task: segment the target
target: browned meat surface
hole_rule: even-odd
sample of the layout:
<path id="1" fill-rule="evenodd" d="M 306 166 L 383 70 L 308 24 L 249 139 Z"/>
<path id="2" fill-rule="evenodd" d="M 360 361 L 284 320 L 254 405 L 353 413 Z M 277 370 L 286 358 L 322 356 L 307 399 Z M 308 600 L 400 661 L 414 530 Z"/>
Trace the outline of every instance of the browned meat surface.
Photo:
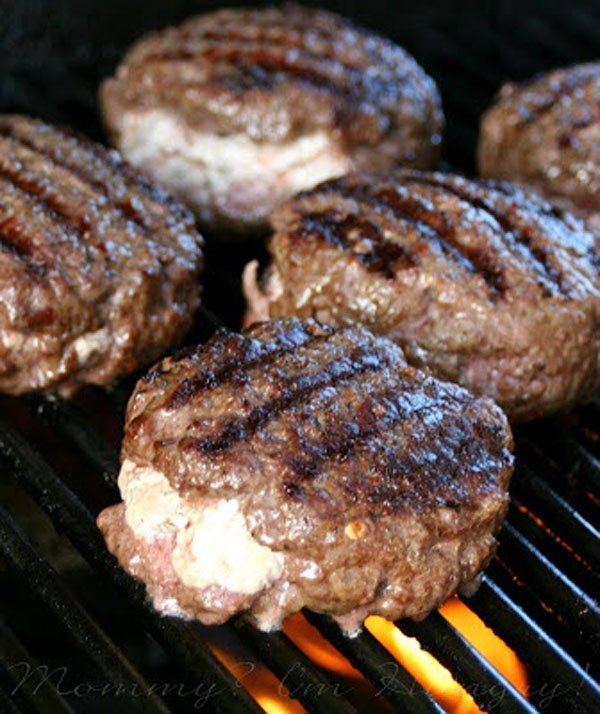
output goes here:
<path id="1" fill-rule="evenodd" d="M 106 122 L 115 142 L 129 160 L 144 167 L 188 202 L 206 222 L 246 228 L 264 223 L 271 208 L 288 195 L 354 168 L 380 170 L 399 164 L 420 167 L 432 166 L 439 156 L 443 118 L 437 86 L 403 49 L 339 16 L 317 9 L 289 5 L 276 8 L 228 9 L 202 15 L 142 39 L 129 52 L 114 76 L 104 82 L 100 94 Z"/>
<path id="2" fill-rule="evenodd" d="M 144 581 L 155 606 L 164 612 L 216 624 L 241 611 L 248 611 L 261 629 L 276 629 L 287 615 L 304 606 L 334 615 L 348 635 L 357 631 L 368 614 L 375 613 L 391 618 L 424 616 L 461 587 L 468 588 L 495 552 L 495 538 L 508 504 L 507 488 L 512 471 L 512 438 L 506 418 L 493 402 L 407 366 L 401 348 L 358 327 L 334 331 L 315 322 L 292 319 L 257 325 L 242 335 L 221 331 L 207 344 L 159 362 L 137 386 L 128 406 L 119 485 L 125 502 L 104 510 L 98 521 L 109 547 L 130 574 Z"/>
<path id="3" fill-rule="evenodd" d="M 201 241 L 190 213 L 126 164 L 119 155 L 70 132 L 23 116 L 0 116 L 0 391 L 17 394 L 39 389 L 57 390 L 67 395 L 84 383 L 107 384 L 116 377 L 157 359 L 168 347 L 178 343 L 190 325 L 199 300 L 198 274 L 202 264 Z"/>
<path id="4" fill-rule="evenodd" d="M 528 185 L 583 217 L 594 230 L 600 230 L 600 62 L 556 70 L 523 83 L 510 83 L 502 88 L 495 102 L 487 111 L 482 119 L 478 158 L 480 172 L 482 176 L 513 180 Z"/>
<path id="5" fill-rule="evenodd" d="M 255 265 L 249 265 L 244 278 L 249 304 L 248 321 L 294 315 L 315 318 L 334 325 L 360 324 L 401 344 L 410 363 L 430 369 L 438 377 L 458 382 L 475 393 L 493 397 L 516 421 L 538 417 L 593 397 L 599 385 L 600 260 L 592 237 L 575 218 L 507 183 L 469 181 L 455 176 L 404 170 L 388 178 L 355 175 L 327 183 L 295 197 L 273 215 L 274 234 L 270 243 L 272 262 L 260 286 L 254 280 Z"/>

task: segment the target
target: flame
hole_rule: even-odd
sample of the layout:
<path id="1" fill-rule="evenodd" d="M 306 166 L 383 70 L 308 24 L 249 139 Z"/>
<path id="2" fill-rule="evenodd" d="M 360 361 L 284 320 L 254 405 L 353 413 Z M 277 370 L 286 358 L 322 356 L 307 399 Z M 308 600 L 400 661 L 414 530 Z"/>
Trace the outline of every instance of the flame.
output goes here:
<path id="1" fill-rule="evenodd" d="M 523 695 L 527 697 L 528 687 L 528 681 L 526 669 L 513 650 L 501 639 L 467 606 L 459 598 L 455 597 L 447 601 L 438 612 L 457 630 Z"/>
<path id="2" fill-rule="evenodd" d="M 393 709 L 389 703 L 381 697 L 377 697 L 376 688 L 362 673 L 321 634 L 319 630 L 308 621 L 303 614 L 298 613 L 287 618 L 283 626 L 284 633 L 313 663 L 331 673 L 330 681 L 336 686 L 341 685 L 352 705 L 359 711 L 368 711 L 372 714 L 393 714 Z"/>
<path id="3" fill-rule="evenodd" d="M 361 673 L 353 667 L 349 661 L 325 638 L 321 634 L 318 629 L 309 623 L 300 612 L 287 618 L 283 627 L 284 633 L 317 665 L 343 676 L 354 678 L 362 678 Z"/>
<path id="4" fill-rule="evenodd" d="M 379 617 L 369 617 L 365 624 L 367 628 L 398 660 L 415 679 L 451 714 L 471 714 L 481 711 L 470 694 L 452 677 L 451 673 L 430 654 L 423 650 L 416 639 L 405 636 L 394 624 Z M 513 650 L 508 647 L 479 617 L 458 598 L 454 597 L 445 603 L 440 610 L 440 614 L 458 631 L 525 697 L 528 691 L 528 682 L 526 669 Z"/>
<path id="5" fill-rule="evenodd" d="M 268 714 L 306 714 L 306 711 L 299 702 L 292 700 L 287 689 L 267 667 L 258 662 L 241 662 L 223 648 L 213 643 L 209 643 L 210 649 L 229 671 L 239 680 L 241 684 Z"/>
<path id="6" fill-rule="evenodd" d="M 437 701 L 449 714 L 474 714 L 481 711 L 472 697 L 453 677 L 450 671 L 429 653 L 422 649 L 417 639 L 406 637 L 396 625 L 378 616 L 370 616 L 364 624 L 371 633 Z M 457 596 L 447 601 L 439 610 L 440 614 L 458 631 L 523 695 L 527 697 L 528 681 L 526 669 L 513 651 L 468 607 Z M 291 699 L 289 692 L 269 669 L 259 662 L 243 663 L 221 646 L 210 643 L 212 651 L 268 714 L 300 714 L 306 711 L 299 702 Z M 299 613 L 287 618 L 283 628 L 286 635 L 316 664 L 339 675 L 369 686 L 367 681 L 353 665 Z"/>
<path id="7" fill-rule="evenodd" d="M 379 616 L 370 616 L 365 622 L 365 626 L 373 635 L 436 700 L 445 710 L 454 714 L 473 714 L 480 711 L 475 702 L 465 689 L 459 685 L 448 670 L 443 666 L 430 654 L 421 648 L 418 640 L 406 636 L 392 623 Z"/>

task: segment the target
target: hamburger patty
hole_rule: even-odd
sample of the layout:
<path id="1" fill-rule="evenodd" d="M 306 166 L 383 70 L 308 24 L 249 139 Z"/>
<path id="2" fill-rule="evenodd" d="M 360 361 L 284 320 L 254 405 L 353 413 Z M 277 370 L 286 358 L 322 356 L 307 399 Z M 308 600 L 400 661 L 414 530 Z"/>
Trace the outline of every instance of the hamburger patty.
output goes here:
<path id="1" fill-rule="evenodd" d="M 496 400 L 516 421 L 535 418 L 593 397 L 600 383 L 599 346 L 600 297 L 599 256 L 592 237 L 577 220 L 553 206 L 506 183 L 471 181 L 450 175 L 403 170 L 389 177 L 354 175 L 323 184 L 288 201 L 273 216 L 274 234 L 270 242 L 271 263 L 260 287 L 256 282 L 256 263 L 247 267 L 244 280 L 249 306 L 247 322 L 293 315 L 314 318 L 335 325 L 365 324 L 372 332 L 390 337 L 402 346 L 409 362 Z"/>
<path id="2" fill-rule="evenodd" d="M 46 388 L 68 394 L 84 383 L 107 384 L 116 377 L 155 360 L 171 345 L 178 343 L 191 324 L 193 313 L 199 302 L 198 274 L 202 264 L 201 241 L 189 212 L 127 164 L 117 154 L 68 131 L 22 116 L 0 116 L 0 391 L 15 394 Z"/>
<path id="3" fill-rule="evenodd" d="M 138 384 L 128 406 L 119 485 L 124 503 L 106 509 L 97 520 L 109 547 L 129 574 L 144 581 L 155 607 L 162 612 L 218 624 L 246 610 L 262 630 L 277 629 L 285 616 L 305 606 L 334 616 L 348 635 L 358 632 L 365 616 L 375 613 L 391 618 L 424 616 L 460 588 L 469 588 L 495 551 L 494 533 L 499 529 L 508 504 L 507 489 L 513 466 L 511 433 L 503 413 L 493 402 L 407 366 L 401 348 L 358 327 L 335 331 L 312 320 L 291 319 L 256 325 L 241 335 L 220 330 L 207 345 L 189 349 L 159 363 Z"/>
<path id="4" fill-rule="evenodd" d="M 482 119 L 478 154 L 479 169 L 482 176 L 513 180 L 528 185 L 582 216 L 594 230 L 600 231 L 600 62 L 556 70 L 519 84 L 511 83 L 502 88 L 495 102 L 487 111 Z"/>
<path id="5" fill-rule="evenodd" d="M 193 18 L 179 26 L 150 35 L 134 45 L 113 77 L 105 80 L 100 93 L 106 123 L 115 143 L 132 162 L 143 167 L 188 203 L 206 223 L 242 229 L 261 227 L 272 207 L 295 192 L 354 168 L 380 170 L 399 164 L 429 168 L 439 156 L 443 118 L 437 87 L 409 54 L 389 41 L 326 11 L 290 5 L 280 8 L 226 9 Z"/>

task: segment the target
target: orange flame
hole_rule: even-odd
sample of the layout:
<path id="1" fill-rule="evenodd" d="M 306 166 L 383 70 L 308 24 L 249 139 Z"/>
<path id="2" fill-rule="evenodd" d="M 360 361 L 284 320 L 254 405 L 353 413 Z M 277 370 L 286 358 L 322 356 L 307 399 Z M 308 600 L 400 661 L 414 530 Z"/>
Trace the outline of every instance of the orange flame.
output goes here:
<path id="1" fill-rule="evenodd" d="M 229 671 L 239 680 L 241 684 L 268 714 L 306 714 L 306 711 L 299 702 L 292 700 L 287 689 L 268 668 L 258 662 L 241 662 L 220 646 L 210 643 L 210 649 Z"/>
<path id="2" fill-rule="evenodd" d="M 501 639 L 467 606 L 459 598 L 455 597 L 446 602 L 438 612 L 457 630 L 523 695 L 527 697 L 528 687 L 528 681 L 526 669 L 513 650 Z"/>
<path id="3" fill-rule="evenodd" d="M 431 655 L 423 650 L 416 639 L 405 636 L 394 624 L 379 617 L 369 617 L 365 623 L 367 628 L 398 660 L 415 679 L 451 714 L 470 714 L 481 711 L 471 696 L 452 676 L 450 672 Z M 526 669 L 517 656 L 479 617 L 458 598 L 454 597 L 445 603 L 440 610 L 440 614 L 458 631 L 520 692 L 527 696 L 528 684 Z"/>
<path id="4" fill-rule="evenodd" d="M 369 710 L 372 714 L 392 714 L 393 710 L 390 704 L 381 697 L 376 697 L 376 687 L 365 678 L 363 674 L 352 665 L 350 661 L 335 648 L 300 612 L 286 619 L 283 628 L 285 633 L 304 654 L 316 665 L 329 671 L 332 675 L 331 682 L 335 687 L 342 686 L 353 706 L 359 711 Z"/>
<path id="5" fill-rule="evenodd" d="M 448 670 L 444 667 L 430 654 L 421 648 L 418 640 L 406 636 L 392 623 L 379 616 L 372 616 L 366 619 L 365 626 L 370 632 L 435 699 L 449 712 L 453 714 L 472 714 L 480 711 L 475 702 L 465 689 L 459 685 Z"/>
<path id="6" fill-rule="evenodd" d="M 438 702 L 450 714 L 474 714 L 481 711 L 472 697 L 453 677 L 448 669 L 421 647 L 418 640 L 406 636 L 391 622 L 375 615 L 366 619 L 365 626 L 373 635 Z M 458 598 L 454 596 L 440 608 L 440 614 L 458 631 L 523 695 L 527 696 L 528 684 L 526 669 L 517 656 L 479 617 Z M 259 662 L 252 663 L 252 667 L 242 664 L 224 649 L 211 643 L 210 647 L 231 673 L 236 677 L 268 714 L 299 714 L 306 711 L 300 703 L 290 698 L 289 692 L 269 669 Z M 339 675 L 368 685 L 362 674 L 312 625 L 299 613 L 288 618 L 284 624 L 284 632 L 315 664 Z"/>
<path id="7" fill-rule="evenodd" d="M 318 629 L 309 623 L 300 612 L 287 618 L 283 627 L 284 633 L 317 665 L 343 676 L 354 678 L 362 678 L 361 673 L 353 667 L 349 661 L 336 650 L 334 646 L 325 638 L 321 634 Z"/>

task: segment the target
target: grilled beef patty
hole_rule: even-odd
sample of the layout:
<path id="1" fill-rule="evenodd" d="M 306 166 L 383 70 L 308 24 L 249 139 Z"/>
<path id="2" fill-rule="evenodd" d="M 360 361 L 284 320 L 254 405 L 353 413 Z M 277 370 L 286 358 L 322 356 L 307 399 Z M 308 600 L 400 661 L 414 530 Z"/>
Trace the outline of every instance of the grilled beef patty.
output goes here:
<path id="1" fill-rule="evenodd" d="M 46 388 L 68 394 L 84 383 L 103 384 L 152 361 L 181 339 L 191 323 L 192 315 L 199 302 L 198 272 L 201 266 L 201 241 L 189 212 L 127 165 L 119 155 L 68 131 L 22 116 L 0 116 L 0 391 L 15 394 Z"/>
<path id="2" fill-rule="evenodd" d="M 495 102 L 482 118 L 478 157 L 479 168 L 482 176 L 514 180 L 526 184 L 581 215 L 594 230 L 600 231 L 600 62 L 556 70 L 521 84 L 507 84 L 501 90 Z"/>
<path id="3" fill-rule="evenodd" d="M 100 95 L 108 128 L 116 144 L 131 162 L 144 168 L 189 204 L 205 223 L 242 229 L 261 227 L 271 209 L 284 198 L 328 178 L 344 174 L 352 168 L 382 170 L 397 164 L 428 168 L 439 156 L 443 116 L 436 86 L 409 54 L 389 41 L 326 11 L 290 5 L 281 8 L 229 9 L 206 14 L 140 40 L 127 55 L 114 77 L 104 81 Z"/>
<path id="4" fill-rule="evenodd" d="M 499 529 L 508 504 L 507 489 L 513 466 L 511 431 L 502 412 L 491 400 L 475 397 L 457 385 L 442 382 L 407 365 L 400 347 L 359 327 L 336 331 L 310 320 L 291 319 L 256 325 L 242 335 L 219 331 L 208 344 L 163 360 L 138 384 L 128 406 L 119 485 L 125 502 L 107 509 L 97 519 L 109 547 L 129 574 L 144 581 L 155 607 L 162 612 L 219 624 L 238 612 L 248 611 L 262 630 L 277 629 L 285 616 L 305 606 L 334 616 L 348 635 L 358 631 L 365 616 L 375 613 L 391 618 L 424 616 L 460 588 L 468 588 L 493 555 L 496 544 L 493 534 Z"/>
<path id="5" fill-rule="evenodd" d="M 575 218 L 507 183 L 470 181 L 455 176 L 403 170 L 388 178 L 356 175 L 328 182 L 287 202 L 273 217 L 274 233 L 270 243 L 272 262 L 260 287 L 255 280 L 256 264 L 248 266 L 244 279 L 249 305 L 247 322 L 290 315 L 311 316 L 334 325 L 363 324 L 375 333 L 390 337 L 402 346 L 410 363 L 429 368 L 436 376 L 462 384 L 475 393 L 491 396 L 516 420 L 532 419 L 593 397 L 600 383 L 599 348 L 600 292 L 598 252 L 592 237 Z"/>

